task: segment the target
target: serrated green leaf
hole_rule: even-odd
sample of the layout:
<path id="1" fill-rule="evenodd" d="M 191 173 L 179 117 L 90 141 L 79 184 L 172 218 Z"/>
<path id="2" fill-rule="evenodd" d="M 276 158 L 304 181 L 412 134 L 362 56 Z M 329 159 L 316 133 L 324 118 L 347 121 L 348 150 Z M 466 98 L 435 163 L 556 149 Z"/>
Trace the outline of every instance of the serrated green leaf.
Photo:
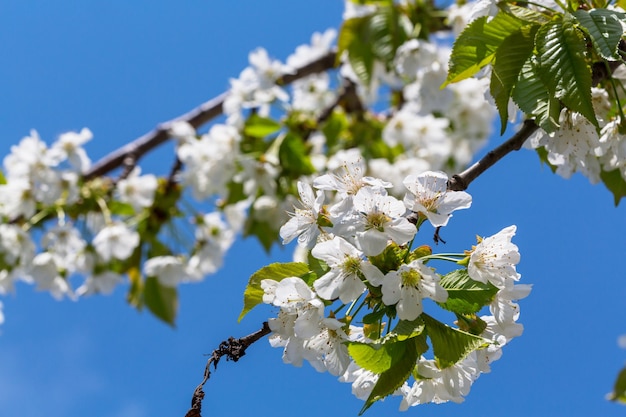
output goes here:
<path id="1" fill-rule="evenodd" d="M 537 124 L 548 133 L 556 131 L 559 127 L 559 118 L 561 107 L 560 102 L 551 96 L 548 92 L 547 88 L 537 72 L 533 58 L 531 57 L 525 63 L 519 75 L 519 78 L 513 89 L 511 96 L 520 109 L 529 117 L 534 117 Z"/>
<path id="2" fill-rule="evenodd" d="M 406 320 L 400 320 L 394 329 L 392 333 L 398 341 L 404 341 L 404 340 L 418 336 L 422 334 L 424 329 L 424 321 L 419 317 L 415 320 L 410 321 Z"/>
<path id="3" fill-rule="evenodd" d="M 586 29 L 598 54 L 607 60 L 619 60 L 618 47 L 624 31 L 618 17 L 625 14 L 606 9 L 596 9 L 589 11 L 580 9 L 573 13 L 580 24 Z"/>
<path id="4" fill-rule="evenodd" d="M 550 21 L 550 17 L 543 13 L 539 11 L 531 9 L 527 7 L 523 7 L 509 2 L 502 1 L 497 4 L 498 8 L 504 12 L 526 22 L 531 23 L 543 24 Z"/>
<path id="5" fill-rule="evenodd" d="M 269 118 L 262 117 L 255 113 L 252 113 L 245 123 L 243 131 L 245 135 L 257 138 L 264 138 L 271 134 L 277 132 L 282 126 L 281 124 Z"/>
<path id="6" fill-rule="evenodd" d="M 437 303 L 444 309 L 460 314 L 470 314 L 477 313 L 483 307 L 490 304 L 498 290 L 495 286 L 475 281 L 470 278 L 466 269 L 460 269 L 451 272 L 442 277 L 439 284 L 448 291 L 448 300 L 444 303 Z"/>
<path id="7" fill-rule="evenodd" d="M 559 100 L 571 110 L 580 113 L 595 126 L 599 127 L 592 104 L 591 93 L 591 69 L 585 58 L 586 45 L 584 39 L 574 24 L 574 19 L 568 14 L 561 20 L 556 20 L 543 26 L 537 31 L 536 40 L 536 45 L 538 60 L 538 73 L 546 86 L 551 97 Z"/>
<path id="8" fill-rule="evenodd" d="M 394 344 L 404 346 L 398 352 L 393 354 L 391 366 L 385 371 L 380 374 L 378 379 L 363 407 L 358 414 L 361 415 L 374 403 L 385 398 L 390 395 L 403 385 L 404 382 L 410 377 L 412 372 L 416 365 L 418 357 L 426 350 L 422 350 L 424 344 L 420 337 L 408 339 L 403 342 L 396 342 Z"/>
<path id="9" fill-rule="evenodd" d="M 477 349 L 488 345 L 489 341 L 481 337 L 456 329 L 450 327 L 433 318 L 423 312 L 422 317 L 426 326 L 426 332 L 431 341 L 434 355 L 440 368 L 443 369 L 451 366 L 463 359 L 470 353 Z"/>
<path id="10" fill-rule="evenodd" d="M 176 288 L 162 285 L 155 277 L 147 277 L 144 284 L 143 295 L 144 303 L 153 314 L 165 322 L 173 326 L 178 308 L 178 296 Z"/>
<path id="11" fill-rule="evenodd" d="M 300 136 L 290 132 L 283 139 L 279 148 L 279 157 L 280 165 L 284 173 L 292 176 L 295 178 L 306 175 L 310 175 L 316 171 L 310 160 L 304 141 Z"/>
<path id="12" fill-rule="evenodd" d="M 475 20 L 461 33 L 454 43 L 450 59 L 448 76 L 443 86 L 469 78 L 493 60 L 496 51 L 505 38 L 518 31 L 524 22 L 514 17 L 504 13 L 499 13 L 490 22 L 486 16 Z"/>
<path id="13" fill-rule="evenodd" d="M 288 263 L 273 263 L 258 270 L 251 276 L 244 292 L 244 305 L 237 321 L 241 321 L 244 316 L 253 308 L 262 302 L 264 292 L 261 287 L 261 281 L 265 279 L 271 279 L 276 281 L 280 281 L 285 278 L 290 277 L 299 277 L 306 276 L 310 270 L 308 265 L 304 263 L 292 262 Z"/>
<path id="14" fill-rule="evenodd" d="M 508 121 L 508 109 L 509 101 L 514 86 L 517 82 L 521 71 L 524 64 L 532 54 L 534 47 L 534 36 L 539 26 L 535 25 L 529 27 L 525 27 L 505 38 L 496 52 L 495 59 L 492 70 L 490 90 L 500 114 L 501 124 L 501 134 L 505 132 Z"/>
<path id="15" fill-rule="evenodd" d="M 613 392 L 608 395 L 608 399 L 611 401 L 615 401 L 626 404 L 626 366 L 619 373 L 614 384 Z"/>
<path id="16" fill-rule="evenodd" d="M 606 171 L 602 170 L 600 174 L 601 179 L 604 184 L 614 196 L 614 202 L 615 206 L 618 206 L 621 200 L 626 194 L 626 182 L 623 178 L 621 174 L 619 168 L 611 171 Z"/>
<path id="17" fill-rule="evenodd" d="M 395 358 L 398 358 L 405 353 L 406 343 L 394 342 L 381 343 L 373 344 L 357 342 L 348 342 L 348 352 L 357 365 L 376 374 L 380 374 L 390 369 Z"/>

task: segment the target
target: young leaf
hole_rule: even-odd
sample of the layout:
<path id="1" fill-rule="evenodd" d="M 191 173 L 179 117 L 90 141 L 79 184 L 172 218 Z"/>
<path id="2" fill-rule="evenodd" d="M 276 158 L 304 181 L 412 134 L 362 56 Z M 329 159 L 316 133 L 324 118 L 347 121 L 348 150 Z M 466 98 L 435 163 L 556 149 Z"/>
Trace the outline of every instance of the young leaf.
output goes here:
<path id="1" fill-rule="evenodd" d="M 417 341 L 418 338 L 412 338 L 402 342 L 393 343 L 404 346 L 397 352 L 403 352 L 399 355 L 394 352 L 390 367 L 385 371 L 380 374 L 377 382 L 365 403 L 359 414 L 362 415 L 373 403 L 386 397 L 401 387 L 404 382 L 409 378 L 416 365 L 417 360 L 420 354 L 424 352 L 419 349 L 423 344 Z"/>
<path id="2" fill-rule="evenodd" d="M 476 313 L 484 306 L 489 304 L 497 292 L 497 288 L 490 284 L 484 284 L 471 279 L 466 269 L 461 269 L 450 272 L 441 278 L 440 285 L 448 291 L 448 300 L 444 303 L 437 303 L 444 309 L 460 314 L 469 314 Z"/>
<path id="3" fill-rule="evenodd" d="M 550 17 L 543 13 L 542 12 L 525 7 L 519 6 L 515 4 L 503 1 L 500 1 L 497 5 L 500 10 L 521 20 L 530 23 L 544 24 L 550 21 Z"/>
<path id="4" fill-rule="evenodd" d="M 495 60 L 492 70 L 490 90 L 500 114 L 501 124 L 501 134 L 503 134 L 506 128 L 508 119 L 508 106 L 512 91 L 514 86 L 517 82 L 521 71 L 524 64 L 532 54 L 534 47 L 534 36 L 539 26 L 534 25 L 529 27 L 524 27 L 520 30 L 508 36 L 497 50 L 495 56 Z"/>
<path id="5" fill-rule="evenodd" d="M 308 155 L 307 149 L 302 138 L 295 134 L 290 132 L 285 136 L 280 145 L 279 154 L 280 165 L 284 172 L 296 178 L 305 175 L 309 175 L 315 172 L 315 169 L 312 164 Z"/>
<path id="6" fill-rule="evenodd" d="M 451 366 L 458 362 L 476 349 L 487 346 L 489 341 L 481 337 L 452 328 L 425 314 L 421 314 L 426 326 L 426 331 L 431 341 L 434 355 L 440 368 L 443 369 Z"/>
<path id="7" fill-rule="evenodd" d="M 277 132 L 281 128 L 281 124 L 273 120 L 268 118 L 262 117 L 255 113 L 252 113 L 250 117 L 246 121 L 244 127 L 244 133 L 245 135 L 257 138 L 263 138 L 271 134 Z"/>
<path id="8" fill-rule="evenodd" d="M 394 359 L 403 355 L 406 347 L 406 343 L 396 342 L 390 342 L 377 344 L 373 344 L 357 342 L 348 342 L 348 351 L 353 360 L 362 368 L 377 374 L 380 374 L 390 369 Z"/>
<path id="9" fill-rule="evenodd" d="M 620 41 L 623 33 L 623 29 L 618 16 L 624 14 L 612 10 L 604 9 L 596 9 L 589 11 L 580 9 L 573 13 L 580 24 L 586 29 L 590 36 L 594 46 L 599 55 L 608 60 L 619 60 L 618 47 Z"/>
<path id="10" fill-rule="evenodd" d="M 598 128 L 598 124 L 592 104 L 591 93 L 591 70 L 585 58 L 586 45 L 581 34 L 574 25 L 574 19 L 566 15 L 564 19 L 554 21 L 543 26 L 537 31 L 536 40 L 536 45 L 538 57 L 538 73 L 546 86 L 551 96 L 561 101 L 571 110 L 581 114 Z"/>
<path id="11" fill-rule="evenodd" d="M 155 277 L 148 277 L 145 281 L 143 295 L 145 304 L 152 313 L 160 319 L 173 326 L 178 307 L 178 298 L 176 288 L 162 285 Z"/>
<path id="12" fill-rule="evenodd" d="M 253 308 L 262 302 L 264 292 L 261 286 L 261 281 L 265 279 L 271 279 L 276 281 L 280 281 L 285 278 L 290 277 L 302 277 L 309 273 L 309 266 L 304 263 L 293 262 L 289 263 L 273 263 L 258 270 L 251 276 L 244 292 L 244 306 L 237 321 L 241 321 L 244 316 Z"/>
<path id="13" fill-rule="evenodd" d="M 611 171 L 607 171 L 601 170 L 600 176 L 603 182 L 608 189 L 613 193 L 615 206 L 618 206 L 620 201 L 622 197 L 626 196 L 626 182 L 623 178 L 621 174 L 619 168 Z"/>
<path id="14" fill-rule="evenodd" d="M 462 32 L 454 43 L 450 60 L 448 76 L 443 86 L 469 78 L 493 60 L 496 51 L 506 37 L 519 30 L 525 22 L 504 13 L 499 13 L 490 22 L 486 16 L 475 20 Z"/>

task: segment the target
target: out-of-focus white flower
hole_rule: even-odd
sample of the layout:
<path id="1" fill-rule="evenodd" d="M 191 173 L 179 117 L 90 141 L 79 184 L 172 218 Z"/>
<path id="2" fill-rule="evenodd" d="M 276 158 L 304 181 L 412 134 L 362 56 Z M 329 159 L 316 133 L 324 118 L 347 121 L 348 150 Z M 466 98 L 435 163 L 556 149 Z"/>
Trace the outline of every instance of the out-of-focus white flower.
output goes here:
<path id="1" fill-rule="evenodd" d="M 70 166 L 75 169 L 78 173 L 84 173 L 91 167 L 91 162 L 82 146 L 94 137 L 92 133 L 88 128 L 83 128 L 79 133 L 75 132 L 68 132 L 60 135 L 57 141 L 53 143 L 50 149 L 49 154 L 56 165 L 64 160 L 68 161 Z"/>
<path id="2" fill-rule="evenodd" d="M 141 176 L 141 167 L 135 167 L 127 177 L 119 181 L 116 186 L 120 201 L 130 204 L 137 211 L 152 206 L 156 189 L 157 189 L 158 183 L 156 176 L 149 174 Z"/>
<path id="3" fill-rule="evenodd" d="M 115 222 L 103 227 L 93 240 L 93 244 L 99 256 L 106 262 L 112 259 L 125 260 L 130 256 L 139 243 L 140 237 L 136 231 L 130 229 L 124 224 L 120 222 Z"/>
<path id="4" fill-rule="evenodd" d="M 182 282 L 188 281 L 190 277 L 187 273 L 185 264 L 181 258 L 173 256 L 159 256 L 148 259 L 144 264 L 143 269 L 145 275 L 155 277 L 162 286 L 175 287 Z"/>

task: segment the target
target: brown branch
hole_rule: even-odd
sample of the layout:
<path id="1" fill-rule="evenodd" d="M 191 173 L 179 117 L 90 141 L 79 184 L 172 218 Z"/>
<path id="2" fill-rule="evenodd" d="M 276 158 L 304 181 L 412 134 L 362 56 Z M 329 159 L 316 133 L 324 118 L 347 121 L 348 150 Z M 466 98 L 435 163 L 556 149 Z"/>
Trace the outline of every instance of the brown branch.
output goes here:
<path id="1" fill-rule="evenodd" d="M 490 151 L 482 158 L 470 167 L 459 174 L 453 175 L 448 182 L 448 189 L 454 191 L 464 191 L 469 187 L 470 183 L 510 152 L 519 150 L 523 144 L 539 127 L 533 120 L 529 119 L 524 121 L 522 128 L 514 135 L 506 141 L 494 149 Z"/>
<path id="2" fill-rule="evenodd" d="M 105 156 L 94 164 L 89 171 L 84 174 L 84 180 L 90 180 L 105 174 L 123 165 L 127 157 L 132 156 L 135 163 L 144 155 L 165 142 L 170 138 L 169 130 L 173 123 L 180 121 L 187 122 L 196 129 L 223 113 L 223 104 L 229 92 L 225 92 L 190 111 L 169 121 L 160 124 L 153 130 Z M 277 84 L 286 85 L 307 76 L 334 68 L 336 57 L 336 51 L 332 51 L 297 69 L 293 73 L 285 75 L 277 80 Z"/>
<path id="3" fill-rule="evenodd" d="M 210 377 L 210 368 L 212 364 L 215 370 L 222 356 L 226 356 L 226 361 L 231 360 L 236 362 L 245 355 L 246 350 L 249 346 L 270 333 L 272 333 L 267 322 L 264 322 L 261 329 L 251 334 L 238 339 L 231 337 L 227 340 L 220 343 L 219 347 L 213 351 L 206 365 L 202 382 L 196 388 L 193 395 L 190 409 L 184 417 L 201 417 L 201 405 L 205 394 L 203 390 L 204 385 Z"/>

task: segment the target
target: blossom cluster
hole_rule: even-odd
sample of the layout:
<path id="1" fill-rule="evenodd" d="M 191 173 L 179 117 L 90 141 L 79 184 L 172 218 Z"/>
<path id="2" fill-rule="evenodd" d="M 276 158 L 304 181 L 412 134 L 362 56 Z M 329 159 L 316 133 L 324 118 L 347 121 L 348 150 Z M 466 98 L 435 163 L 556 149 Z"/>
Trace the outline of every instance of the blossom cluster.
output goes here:
<path id="1" fill-rule="evenodd" d="M 310 255 L 301 257 L 312 266 L 311 259 L 325 266 L 313 281 L 298 276 L 262 280 L 263 302 L 279 308 L 277 317 L 269 320 L 271 346 L 283 348 L 283 361 L 300 367 L 306 359 L 317 371 L 327 371 L 352 385 L 352 393 L 367 402 L 379 378 L 362 359 L 352 357 L 349 346 L 353 343 L 368 343 L 379 346 L 395 340 L 393 325 L 401 323 L 424 323 L 428 327 L 430 318 L 424 311 L 426 298 L 445 306 L 451 288 L 459 290 L 441 275 L 429 264 L 435 260 L 447 260 L 466 267 L 467 278 L 462 285 L 477 285 L 490 293 L 485 302 L 490 314 L 457 314 L 459 329 L 473 334 L 485 342 L 459 354 L 460 360 L 448 365 L 422 351 L 410 372 L 414 377 L 389 394 L 402 396 L 401 408 L 432 402 L 462 401 L 476 378 L 482 373 L 490 371 L 490 364 L 501 356 L 501 348 L 514 337 L 521 335 L 523 326 L 517 322 L 520 312 L 516 300 L 526 297 L 531 289 L 529 285 L 516 284 L 520 276 L 515 270 L 520 258 L 518 248 L 511 242 L 516 226 L 509 226 L 493 236 L 482 239 L 471 250 L 461 254 L 438 255 L 423 246 L 411 251 L 417 231 L 428 220 L 435 228 L 446 225 L 453 211 L 470 207 L 471 195 L 461 191 L 447 191 L 447 174 L 431 171 L 407 176 L 403 182 L 407 193 L 402 201 L 388 194 L 389 182 L 363 175 L 364 164 L 352 161 L 327 174 L 314 178 L 311 185 L 298 182 L 300 199 L 280 233 L 285 244 L 297 239 L 298 246 Z M 461 324 L 461 318 L 480 324 L 477 331 Z M 402 255 L 389 264 L 393 253 Z M 344 315 L 339 312 L 349 305 Z M 379 320 L 369 319 L 373 313 Z"/>

